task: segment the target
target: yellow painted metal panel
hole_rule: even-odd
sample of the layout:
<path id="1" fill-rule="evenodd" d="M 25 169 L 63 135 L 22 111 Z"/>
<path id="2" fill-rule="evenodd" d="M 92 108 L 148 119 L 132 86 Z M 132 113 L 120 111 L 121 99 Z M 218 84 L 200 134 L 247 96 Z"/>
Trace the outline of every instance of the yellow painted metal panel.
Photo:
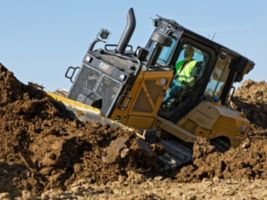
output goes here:
<path id="1" fill-rule="evenodd" d="M 137 116 L 131 116 L 129 118 L 128 117 L 127 126 L 132 127 L 134 127 L 138 129 L 147 129 L 151 128 L 155 118 L 153 117 Z"/>

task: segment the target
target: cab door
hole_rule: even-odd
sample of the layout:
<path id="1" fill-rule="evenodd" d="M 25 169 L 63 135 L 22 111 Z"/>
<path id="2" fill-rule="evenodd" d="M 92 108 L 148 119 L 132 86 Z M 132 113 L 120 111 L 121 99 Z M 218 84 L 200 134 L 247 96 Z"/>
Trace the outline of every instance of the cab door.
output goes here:
<path id="1" fill-rule="evenodd" d="M 199 104 L 201 97 L 203 94 L 210 77 L 213 69 L 216 62 L 216 57 L 215 50 L 211 47 L 199 41 L 192 39 L 188 37 L 183 37 L 181 40 L 179 45 L 173 58 L 174 65 L 182 61 L 185 57 L 185 50 L 187 46 L 191 46 L 194 50 L 194 53 L 192 59 L 196 61 L 195 72 L 191 74 L 194 78 L 194 81 L 184 87 L 182 87 L 181 91 L 170 99 L 171 101 L 169 105 L 164 107 L 163 104 L 159 112 L 159 116 L 164 118 L 171 122 L 176 123 L 183 117 Z M 173 89 L 171 83 L 169 90 Z"/>

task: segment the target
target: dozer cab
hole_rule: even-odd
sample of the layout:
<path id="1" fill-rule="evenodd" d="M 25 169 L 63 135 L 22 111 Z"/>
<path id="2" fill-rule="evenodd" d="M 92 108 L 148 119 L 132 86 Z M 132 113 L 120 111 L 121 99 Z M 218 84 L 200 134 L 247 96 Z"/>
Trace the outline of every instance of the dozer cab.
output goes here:
<path id="1" fill-rule="evenodd" d="M 69 67 L 65 76 L 73 82 L 72 86 L 66 98 L 54 94 L 50 95 L 72 108 L 82 120 L 90 120 L 94 118 L 102 123 L 121 124 L 139 130 L 148 141 L 157 141 L 162 144 L 170 156 L 161 157 L 161 160 L 174 166 L 179 166 L 192 159 L 192 153 L 191 144 L 195 141 L 197 136 L 207 137 L 222 151 L 239 144 L 243 137 L 249 129 L 249 121 L 238 112 L 231 109 L 229 103 L 234 91 L 233 83 L 242 81 L 244 75 L 253 69 L 254 63 L 247 58 L 207 38 L 188 30 L 173 20 L 158 16 L 153 20 L 155 29 L 145 46 L 134 49 L 129 43 L 135 28 L 136 23 L 133 8 L 128 11 L 127 25 L 118 44 L 106 44 L 110 33 L 107 29 L 102 29 L 90 46 L 84 58 L 80 67 Z M 175 69 L 176 64 L 184 58 L 185 50 L 189 45 L 194 49 L 193 58 L 196 62 L 192 83 L 182 88 L 177 96 L 172 96 L 168 103 L 163 103 L 163 99 L 176 76 Z M 95 49 L 95 44 L 104 42 L 103 48 Z"/>

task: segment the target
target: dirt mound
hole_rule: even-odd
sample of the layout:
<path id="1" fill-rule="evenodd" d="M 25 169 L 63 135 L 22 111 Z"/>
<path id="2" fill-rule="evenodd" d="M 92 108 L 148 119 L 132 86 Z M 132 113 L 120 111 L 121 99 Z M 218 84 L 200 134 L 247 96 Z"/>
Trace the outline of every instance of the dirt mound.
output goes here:
<path id="1" fill-rule="evenodd" d="M 71 113 L 66 110 L 65 106 L 47 96 L 43 91 L 39 90 L 32 86 L 23 84 L 16 79 L 13 74 L 0 64 L 0 111 L 1 115 L 0 122 L 0 192 L 9 192 L 14 196 L 21 195 L 20 192 L 24 189 L 31 191 L 34 195 L 50 188 L 69 186 L 75 179 L 85 178 L 93 183 L 103 183 L 114 180 L 117 180 L 119 176 L 127 176 L 127 170 L 131 169 L 136 171 L 148 169 L 154 159 L 146 154 L 140 149 L 138 145 L 141 141 L 137 138 L 133 132 L 122 129 L 112 129 L 107 125 L 103 126 L 95 123 L 84 123 L 77 120 Z M 106 161 L 109 152 L 107 151 L 110 144 L 114 143 L 119 138 L 124 138 L 123 145 L 116 150 L 119 156 L 113 157 L 113 160 Z M 145 159 L 147 162 L 140 162 Z"/>
<path id="2" fill-rule="evenodd" d="M 203 138 L 199 138 L 194 145 L 193 154 L 194 159 L 192 164 L 181 169 L 177 175 L 178 181 L 197 182 L 205 178 L 210 178 L 214 177 L 223 178 L 246 178 L 251 179 L 256 178 L 267 179 L 267 83 L 263 81 L 261 82 L 256 82 L 249 80 L 243 83 L 240 88 L 238 88 L 233 99 L 234 107 L 238 110 L 244 112 L 252 124 L 252 130 L 245 141 L 237 148 L 232 148 L 228 151 L 224 153 L 217 153 L 215 147 L 210 144 L 210 142 Z"/>
<path id="3" fill-rule="evenodd" d="M 32 85 L 25 85 L 18 81 L 10 71 L 0 64 L 0 189 L 0 193 L 8 192 L 13 197 L 22 195 L 21 191 L 26 190 L 35 195 L 52 188 L 65 188 L 81 178 L 92 184 L 100 184 L 124 179 L 129 176 L 129 170 L 146 177 L 155 175 L 154 163 L 155 159 L 153 152 L 148 156 L 146 149 L 146 144 L 136 137 L 134 132 L 124 129 L 115 129 L 92 122 L 84 123 L 76 119 L 74 115 L 67 110 L 64 105 L 54 100 Z M 237 109 L 242 110 L 255 125 L 252 133 L 244 143 L 237 148 L 232 148 L 225 153 L 218 153 L 215 149 L 207 140 L 199 138 L 194 145 L 194 160 L 192 164 L 181 168 L 177 175 L 177 180 L 181 182 L 197 182 L 206 178 L 216 177 L 221 178 L 256 178 L 267 179 L 267 164 L 266 109 L 266 86 L 265 82 L 256 83 L 252 81 L 248 81 L 237 90 L 234 101 Z M 157 151 L 163 150 L 152 146 Z"/>
<path id="4" fill-rule="evenodd" d="M 193 164 L 192 164 L 181 169 L 177 176 L 177 180 L 184 182 L 198 182 L 206 178 L 211 178 L 216 177 L 224 179 L 232 178 L 239 179 L 245 178 L 248 179 L 267 179 L 267 139 L 260 139 L 252 141 L 250 139 L 246 139 L 240 146 L 236 148 L 232 148 L 224 153 L 218 153 L 213 145 L 210 144 L 210 142 L 203 138 L 199 138 L 194 145 Z"/>
<path id="5" fill-rule="evenodd" d="M 233 100 L 233 104 L 234 103 L 237 110 L 244 112 L 249 120 L 253 123 L 263 128 L 267 128 L 267 83 L 264 81 L 259 82 L 255 82 L 251 80 L 247 80 L 239 87 L 235 93 Z"/>

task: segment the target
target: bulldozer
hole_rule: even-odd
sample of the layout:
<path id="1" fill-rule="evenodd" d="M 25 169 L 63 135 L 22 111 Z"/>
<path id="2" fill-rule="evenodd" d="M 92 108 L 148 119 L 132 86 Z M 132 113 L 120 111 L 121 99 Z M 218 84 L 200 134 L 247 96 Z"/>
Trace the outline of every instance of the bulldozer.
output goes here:
<path id="1" fill-rule="evenodd" d="M 81 66 L 77 67 L 70 66 L 64 76 L 71 81 L 72 85 L 67 95 L 48 93 L 54 98 L 62 102 L 82 120 L 95 120 L 101 123 L 113 126 L 123 126 L 139 130 L 140 135 L 149 143 L 156 142 L 164 146 L 167 154 L 158 158 L 164 163 L 171 167 L 178 167 L 192 160 L 192 145 L 197 137 L 204 137 L 209 139 L 219 151 L 225 151 L 232 146 L 238 146 L 249 130 L 249 121 L 239 112 L 232 109 L 230 105 L 231 99 L 235 90 L 234 83 L 242 81 L 244 75 L 253 69 L 254 62 L 234 51 L 219 44 L 184 27 L 175 21 L 157 15 L 153 20 L 154 29 L 147 43 L 144 47 L 137 46 L 135 50 L 129 42 L 137 25 L 133 8 L 128 10 L 127 25 L 118 43 L 114 44 L 107 43 L 111 32 L 106 29 L 101 29 L 96 38 L 90 45 L 83 59 Z M 184 59 L 186 49 L 190 46 L 194 51 L 192 57 L 195 61 L 195 68 L 192 83 L 183 87 L 176 95 L 171 97 L 168 103 L 164 102 L 164 98 L 176 78 L 175 68 L 176 64 Z M 100 46 L 102 42 L 102 48 L 95 48 L 96 44 Z"/>

